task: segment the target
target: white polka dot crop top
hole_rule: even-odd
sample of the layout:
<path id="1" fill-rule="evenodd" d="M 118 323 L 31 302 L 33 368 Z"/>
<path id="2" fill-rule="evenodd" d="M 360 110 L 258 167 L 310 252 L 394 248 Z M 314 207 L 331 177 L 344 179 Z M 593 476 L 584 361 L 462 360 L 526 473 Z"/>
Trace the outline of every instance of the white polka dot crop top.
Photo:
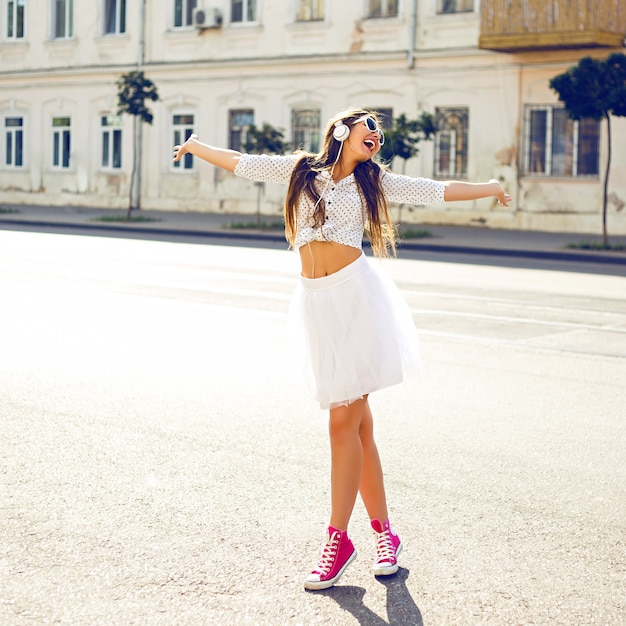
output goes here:
<path id="1" fill-rule="evenodd" d="M 323 194 L 325 205 L 325 223 L 315 229 L 311 224 L 315 205 L 305 193 L 300 194 L 296 218 L 297 230 L 294 248 L 297 249 L 311 241 L 330 241 L 361 249 L 364 230 L 367 216 L 366 209 L 353 173 L 335 184 L 328 171 L 322 171 L 317 177 L 315 183 L 319 194 Z M 429 179 L 392 174 L 381 168 L 381 182 L 387 201 L 392 202 L 418 205 L 435 204 L 444 202 L 445 184 Z M 295 165 L 302 155 L 257 155 L 243 154 L 234 170 L 235 175 L 262 182 L 289 184 Z"/>

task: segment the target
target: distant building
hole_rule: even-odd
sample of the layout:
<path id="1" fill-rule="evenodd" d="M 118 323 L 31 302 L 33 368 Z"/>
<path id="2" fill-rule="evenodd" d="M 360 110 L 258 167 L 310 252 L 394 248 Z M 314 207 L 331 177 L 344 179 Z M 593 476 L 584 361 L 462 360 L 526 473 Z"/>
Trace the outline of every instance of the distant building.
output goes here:
<path id="1" fill-rule="evenodd" d="M 177 164 L 171 163 L 171 147 L 193 131 L 205 142 L 240 150 L 249 125 L 267 122 L 283 130 L 293 146 L 316 150 L 326 118 L 351 103 L 376 108 L 390 118 L 403 113 L 415 118 L 424 110 L 436 116 L 439 129 L 435 141 L 420 143 L 420 154 L 409 162 L 405 173 L 445 179 L 485 180 L 498 177 L 514 197 L 512 208 L 504 209 L 491 200 L 404 211 L 402 218 L 424 222 L 466 224 L 481 222 L 493 227 L 598 232 L 607 141 L 605 125 L 588 120 L 576 124 L 568 119 L 547 82 L 588 54 L 601 58 L 622 49 L 626 30 L 626 2 L 597 0 L 591 13 L 585 0 L 271 0 L 97 0 L 89 3 L 70 0 L 0 0 L 0 204 L 74 205 L 126 208 L 132 164 L 132 119 L 116 115 L 116 79 L 137 65 L 142 47 L 146 75 L 157 85 L 161 100 L 151 106 L 155 121 L 143 133 L 142 208 L 251 213 L 256 209 L 258 187 L 189 157 Z M 613 125 L 614 150 L 610 182 L 609 231 L 626 234 L 626 119 L 617 118 Z M 279 215 L 285 189 L 267 185 L 263 193 L 264 212 Z"/>

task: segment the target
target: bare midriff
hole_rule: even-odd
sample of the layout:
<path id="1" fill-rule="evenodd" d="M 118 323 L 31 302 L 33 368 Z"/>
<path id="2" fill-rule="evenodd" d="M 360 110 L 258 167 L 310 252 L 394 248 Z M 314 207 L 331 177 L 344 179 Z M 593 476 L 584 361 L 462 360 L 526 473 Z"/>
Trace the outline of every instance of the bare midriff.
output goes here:
<path id="1" fill-rule="evenodd" d="M 342 269 L 359 258 L 363 252 L 359 249 L 334 242 L 313 241 L 309 243 L 299 247 L 302 269 L 301 275 L 306 278 L 318 278 L 332 274 Z"/>

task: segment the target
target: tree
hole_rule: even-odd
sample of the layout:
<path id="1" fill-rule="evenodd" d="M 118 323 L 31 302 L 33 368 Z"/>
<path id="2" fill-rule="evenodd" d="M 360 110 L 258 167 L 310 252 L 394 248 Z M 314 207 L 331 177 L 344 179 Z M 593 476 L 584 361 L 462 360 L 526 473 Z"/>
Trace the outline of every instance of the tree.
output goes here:
<path id="1" fill-rule="evenodd" d="M 260 130 L 253 124 L 248 127 L 246 136 L 246 140 L 243 147 L 246 152 L 256 154 L 282 154 L 286 152 L 288 148 L 288 144 L 284 141 L 284 132 L 264 122 Z M 257 199 L 256 222 L 258 228 L 261 224 L 261 198 L 264 188 L 264 183 L 260 182 L 256 182 L 257 190 Z"/>
<path id="2" fill-rule="evenodd" d="M 264 122 L 261 129 L 257 129 L 255 125 L 251 124 L 248 128 L 244 145 L 244 150 L 249 153 L 260 154 L 282 154 L 287 151 L 288 146 L 284 139 L 284 132 Z"/>
<path id="3" fill-rule="evenodd" d="M 153 120 L 153 115 L 146 105 L 147 100 L 158 101 L 159 97 L 156 86 L 144 76 L 144 72 L 140 70 L 133 70 L 121 76 L 116 83 L 118 90 L 118 114 L 128 113 L 133 116 L 133 129 L 134 133 L 133 152 L 133 168 L 131 178 L 129 206 L 126 220 L 130 220 L 132 209 L 140 209 L 141 159 L 141 150 L 142 122 L 151 124 Z"/>
<path id="4" fill-rule="evenodd" d="M 563 102 L 570 118 L 576 120 L 590 118 L 600 121 L 606 118 L 608 139 L 607 160 L 604 179 L 602 216 L 603 240 L 604 246 L 608 247 L 607 216 L 608 188 L 612 146 L 611 115 L 626 116 L 626 55 L 619 53 L 613 53 L 604 60 L 599 60 L 588 57 L 582 58 L 577 65 L 570 68 L 564 73 L 553 78 L 550 82 L 550 87 L 559 95 L 559 100 Z"/>
<path id="5" fill-rule="evenodd" d="M 381 148 L 380 154 L 383 161 L 390 163 L 395 156 L 403 160 L 402 173 L 405 174 L 407 161 L 419 153 L 419 143 L 424 140 L 431 140 L 437 131 L 434 116 L 424 111 L 418 119 L 410 120 L 404 114 L 392 119 L 392 128 L 385 131 L 385 142 Z M 400 224 L 404 205 L 400 205 L 398 221 Z"/>

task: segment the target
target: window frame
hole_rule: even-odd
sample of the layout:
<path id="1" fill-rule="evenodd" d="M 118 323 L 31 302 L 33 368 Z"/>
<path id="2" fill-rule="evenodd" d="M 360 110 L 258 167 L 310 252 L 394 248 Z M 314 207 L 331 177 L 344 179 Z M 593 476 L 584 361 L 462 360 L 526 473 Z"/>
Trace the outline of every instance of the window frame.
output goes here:
<path id="1" fill-rule="evenodd" d="M 235 25 L 250 24 L 257 24 L 259 20 L 259 4 L 260 0 L 230 0 L 230 23 Z M 241 19 L 234 19 L 234 6 L 235 2 L 240 2 L 242 6 L 241 9 Z M 251 9 L 250 10 L 251 3 L 253 5 L 252 12 L 254 16 L 250 17 Z"/>
<path id="2" fill-rule="evenodd" d="M 552 104 L 526 104 L 524 108 L 522 148 L 522 176 L 543 179 L 575 179 L 600 180 L 600 148 L 601 132 L 600 121 L 585 117 L 579 121 L 564 118 L 567 114 L 563 106 Z M 595 131 L 592 138 L 596 149 L 588 155 L 581 154 L 581 125 L 593 124 Z M 563 121 L 567 122 L 567 127 L 571 129 L 571 138 L 561 136 L 555 141 L 555 126 Z M 533 114 L 545 112 L 545 124 L 543 130 L 543 138 L 540 137 L 542 128 L 533 127 Z M 571 159 L 571 173 L 566 173 L 568 158 Z M 580 173 L 580 169 L 586 169 L 590 166 L 593 171 L 589 173 Z M 555 111 L 563 119 L 555 123 Z M 555 144 L 563 149 L 554 150 Z M 559 164 L 564 168 L 556 172 Z M 534 159 L 538 159 L 536 166 L 532 163 Z M 541 142 L 536 146 L 532 145 L 539 140 Z M 583 160 L 584 155 L 590 160 Z"/>
<path id="3" fill-rule="evenodd" d="M 58 171 L 63 171 L 70 170 L 72 166 L 71 159 L 71 139 L 72 119 L 71 115 L 54 115 L 51 119 L 51 169 Z M 66 125 L 55 125 L 55 120 L 64 120 L 66 119 L 70 122 Z M 65 148 L 65 141 L 67 138 L 67 151 Z"/>
<path id="4" fill-rule="evenodd" d="M 301 149 L 308 152 L 316 153 L 319 151 L 321 142 L 321 109 L 312 107 L 300 107 L 298 108 L 293 108 L 291 112 L 291 128 L 292 144 L 294 149 Z M 297 117 L 306 115 L 317 117 L 317 125 L 296 125 Z M 302 133 L 302 142 L 298 142 L 298 133 Z"/>
<path id="5" fill-rule="evenodd" d="M 11 41 L 23 40 L 25 38 L 26 24 L 26 0 L 7 0 L 6 5 L 6 25 L 5 36 L 6 40 Z M 21 14 L 21 25 L 20 22 L 20 12 Z M 11 6 L 12 10 L 13 15 L 11 15 Z M 19 10 L 21 4 L 21 11 Z"/>
<path id="6" fill-rule="evenodd" d="M 193 17 L 194 9 L 198 7 L 198 0 L 174 0 L 173 7 L 172 25 L 174 29 L 189 29 L 193 27 Z M 181 23 L 177 25 L 177 7 L 180 3 L 180 13 Z"/>
<path id="7" fill-rule="evenodd" d="M 170 121 L 171 123 L 171 135 L 173 139 L 172 145 L 181 145 L 190 135 L 194 133 L 194 127 L 196 123 L 195 117 L 195 113 L 187 111 L 176 111 L 171 113 Z M 189 172 L 195 170 L 194 158 L 190 153 L 186 153 L 179 161 L 172 162 L 171 166 L 173 171 L 182 172 Z M 185 118 L 191 117 L 191 122 L 184 122 L 176 123 L 176 117 Z"/>
<path id="8" fill-rule="evenodd" d="M 294 22 L 299 23 L 323 22 L 326 20 L 327 8 L 326 0 L 298 0 L 295 4 L 295 11 Z M 305 17 L 303 13 L 307 7 L 307 3 L 312 17 Z M 316 16 L 317 12 L 321 12 L 321 16 Z"/>
<path id="9" fill-rule="evenodd" d="M 235 109 L 229 109 L 228 114 L 228 139 L 229 149 L 241 152 L 245 152 L 245 144 L 247 140 L 247 133 L 251 125 L 254 125 L 254 109 L 250 108 L 239 108 Z M 239 115 L 245 115 L 250 114 L 251 121 L 246 124 L 234 124 L 235 118 Z M 233 133 L 239 132 L 237 141 L 233 141 Z"/>
<path id="10" fill-rule="evenodd" d="M 105 171 L 118 171 L 122 169 L 123 139 L 121 119 L 120 116 L 102 114 L 100 117 L 101 142 L 100 163 L 100 168 Z M 106 152 L 107 161 L 105 164 L 105 153 Z M 118 157 L 116 162 L 116 152 Z"/>
<path id="11" fill-rule="evenodd" d="M 73 38 L 74 34 L 73 11 L 73 0 L 52 0 L 52 39 L 60 40 Z M 58 12 L 60 3 L 62 3 L 64 8 L 63 25 L 63 34 L 61 34 L 58 28 L 59 24 L 59 16 Z"/>
<path id="12" fill-rule="evenodd" d="M 476 12 L 476 0 L 436 0 L 436 15 L 445 15 L 464 14 Z M 471 8 L 457 8 L 457 4 L 466 2 L 472 4 Z M 447 7 L 448 2 L 449 4 L 454 6 Z"/>
<path id="13" fill-rule="evenodd" d="M 382 107 L 369 106 L 365 106 L 364 109 L 370 111 L 377 113 L 380 120 L 380 124 L 383 131 L 387 131 L 392 130 L 394 117 L 393 114 L 393 107 L 386 106 Z"/>
<path id="14" fill-rule="evenodd" d="M 464 179 L 468 177 L 469 159 L 469 107 L 457 106 L 443 106 L 435 108 L 435 123 L 438 129 L 434 138 L 434 153 L 433 172 L 435 178 L 448 178 L 452 177 Z M 449 153 L 448 158 L 448 168 L 441 168 L 442 148 L 442 140 L 444 136 L 448 138 Z M 456 117 L 460 124 L 455 125 L 450 122 Z"/>
<path id="15" fill-rule="evenodd" d="M 22 170 L 26 169 L 26 156 L 25 152 L 26 136 L 26 131 L 25 116 L 22 112 L 5 113 L 1 116 L 3 133 L 2 142 L 2 161 L 0 164 L 1 169 L 6 170 Z M 14 126 L 8 126 L 7 121 L 12 119 L 19 119 L 21 124 Z M 17 158 L 18 154 L 17 149 L 19 143 L 21 163 L 17 163 Z M 10 140 L 11 146 L 9 146 L 9 136 Z"/>
<path id="16" fill-rule="evenodd" d="M 122 35 L 126 33 L 126 16 L 127 4 L 126 0 L 103 0 L 103 34 L 109 36 Z M 109 14 L 111 4 L 114 4 L 114 26 L 113 30 L 108 30 L 108 12 Z"/>
<path id="17" fill-rule="evenodd" d="M 395 18 L 399 16 L 399 8 L 400 0 L 366 0 L 366 19 L 376 19 Z M 380 14 L 374 14 L 374 10 L 372 6 L 374 2 L 380 3 Z M 395 13 L 390 13 L 390 4 L 395 4 Z"/>

